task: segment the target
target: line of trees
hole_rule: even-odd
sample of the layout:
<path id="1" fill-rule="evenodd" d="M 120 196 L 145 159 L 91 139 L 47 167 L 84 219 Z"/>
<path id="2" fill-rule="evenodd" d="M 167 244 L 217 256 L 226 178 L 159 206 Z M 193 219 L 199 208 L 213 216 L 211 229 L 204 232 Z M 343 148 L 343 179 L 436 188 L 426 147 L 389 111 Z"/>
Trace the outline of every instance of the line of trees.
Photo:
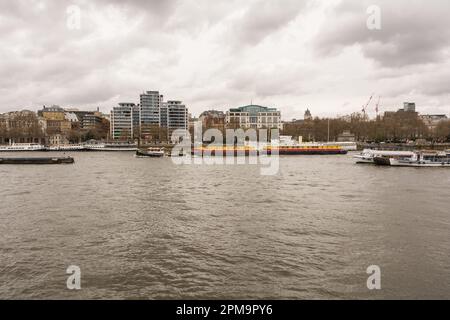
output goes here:
<path id="1" fill-rule="evenodd" d="M 11 117 L 2 117 L 0 120 L 0 144 L 8 141 L 23 142 L 37 142 L 46 137 L 43 129 L 36 114 L 29 112 L 22 112 L 18 113 Z"/>
<path id="2" fill-rule="evenodd" d="M 352 132 L 355 136 L 357 141 L 366 142 L 403 142 L 408 140 L 425 139 L 436 142 L 445 142 L 450 141 L 450 120 L 440 122 L 435 130 L 431 131 L 416 112 L 395 112 L 387 114 L 383 117 L 371 120 L 359 113 L 355 113 L 349 116 L 335 119 L 327 119 L 317 118 L 310 120 L 299 122 L 288 123 L 284 124 L 284 128 L 282 134 L 297 137 L 302 135 L 305 141 L 327 141 L 329 135 L 330 141 L 336 141 L 339 135 L 346 130 Z"/>

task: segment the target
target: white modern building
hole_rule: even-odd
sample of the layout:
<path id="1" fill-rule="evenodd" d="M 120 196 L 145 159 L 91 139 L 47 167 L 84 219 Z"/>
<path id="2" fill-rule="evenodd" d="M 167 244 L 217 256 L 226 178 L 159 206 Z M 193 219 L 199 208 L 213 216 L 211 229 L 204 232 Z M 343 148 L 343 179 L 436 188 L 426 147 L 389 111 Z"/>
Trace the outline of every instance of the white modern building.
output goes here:
<path id="1" fill-rule="evenodd" d="M 165 104 L 167 108 L 167 119 L 168 137 L 170 138 L 174 130 L 182 129 L 187 131 L 189 127 L 189 117 L 188 110 L 184 104 L 180 101 L 169 101 Z"/>
<path id="2" fill-rule="evenodd" d="M 277 109 L 254 105 L 242 106 L 244 107 L 230 109 L 226 114 L 226 123 L 228 127 L 244 128 L 267 129 L 282 129 L 281 114 Z"/>
<path id="3" fill-rule="evenodd" d="M 111 114 L 111 118 L 110 125 L 111 135 L 112 139 L 119 140 L 130 140 L 135 138 L 136 133 L 135 131 L 139 128 L 135 126 L 139 124 L 139 118 L 135 119 L 139 116 L 139 108 L 136 104 L 132 103 L 118 103 L 120 104 L 112 109 Z"/>
<path id="4" fill-rule="evenodd" d="M 151 136 L 153 131 L 152 129 L 156 127 L 160 127 L 161 121 L 160 114 L 161 116 L 161 108 L 163 101 L 163 96 L 157 91 L 148 91 L 140 95 L 140 127 L 142 137 Z"/>
<path id="5" fill-rule="evenodd" d="M 167 102 L 163 102 L 161 105 L 160 112 L 160 126 L 164 128 L 167 128 L 168 124 L 168 104 Z"/>
<path id="6" fill-rule="evenodd" d="M 160 128 L 166 128 L 169 139 L 173 131 L 179 129 L 183 129 L 188 130 L 189 122 L 188 108 L 180 101 L 171 101 L 163 102 L 163 96 L 157 91 L 147 91 L 140 95 L 140 104 L 128 103 L 121 103 L 111 111 L 111 137 L 114 139 L 134 139 L 140 137 L 144 139 L 150 138 L 156 134 L 161 134 Z"/>

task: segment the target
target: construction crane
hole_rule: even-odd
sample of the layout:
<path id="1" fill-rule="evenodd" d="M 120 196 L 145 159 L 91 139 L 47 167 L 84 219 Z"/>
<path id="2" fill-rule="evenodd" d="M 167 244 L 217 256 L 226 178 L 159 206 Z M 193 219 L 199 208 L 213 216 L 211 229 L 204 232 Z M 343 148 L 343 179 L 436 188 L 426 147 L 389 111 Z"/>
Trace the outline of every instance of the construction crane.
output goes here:
<path id="1" fill-rule="evenodd" d="M 369 105 L 373 98 L 373 95 L 375 94 L 372 94 L 369 99 L 369 100 L 365 106 L 364 105 L 362 110 L 363 114 L 365 120 L 366 117 L 366 112 Z"/>

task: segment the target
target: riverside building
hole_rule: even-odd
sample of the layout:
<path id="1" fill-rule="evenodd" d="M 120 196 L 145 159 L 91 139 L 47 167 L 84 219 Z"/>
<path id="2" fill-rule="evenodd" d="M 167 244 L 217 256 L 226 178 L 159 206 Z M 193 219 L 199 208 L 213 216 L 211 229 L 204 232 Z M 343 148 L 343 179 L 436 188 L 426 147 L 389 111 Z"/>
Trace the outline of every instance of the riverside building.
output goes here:
<path id="1" fill-rule="evenodd" d="M 242 128 L 249 129 L 247 128 L 262 129 L 282 129 L 281 114 L 276 108 L 271 108 L 262 106 L 254 105 L 250 105 L 231 109 L 226 113 L 226 121 L 227 127 L 232 128 Z"/>
<path id="2" fill-rule="evenodd" d="M 142 138 L 150 137 L 154 133 L 154 129 L 161 127 L 161 108 L 163 101 L 163 96 L 157 91 L 148 91 L 140 95 L 140 129 Z"/>
<path id="3" fill-rule="evenodd" d="M 173 131 L 181 129 L 187 131 L 189 124 L 189 117 L 188 110 L 184 104 L 180 101 L 168 101 L 166 105 L 167 109 L 167 122 L 168 136 L 170 140 Z"/>
<path id="4" fill-rule="evenodd" d="M 111 120 L 110 125 L 111 131 L 110 133 L 112 138 L 116 140 L 130 140 L 135 138 L 136 132 L 136 125 L 140 122 L 135 118 L 139 116 L 138 107 L 135 103 L 119 103 L 119 106 L 113 108 L 111 112 Z"/>
<path id="5" fill-rule="evenodd" d="M 111 137 L 114 139 L 135 139 L 139 138 L 149 141 L 162 141 L 169 140 L 173 132 L 178 129 L 188 130 L 189 122 L 189 116 L 187 107 L 180 101 L 175 100 L 164 102 L 163 97 L 158 91 L 147 91 L 140 95 L 140 104 L 136 105 L 133 103 L 121 103 L 111 111 Z"/>

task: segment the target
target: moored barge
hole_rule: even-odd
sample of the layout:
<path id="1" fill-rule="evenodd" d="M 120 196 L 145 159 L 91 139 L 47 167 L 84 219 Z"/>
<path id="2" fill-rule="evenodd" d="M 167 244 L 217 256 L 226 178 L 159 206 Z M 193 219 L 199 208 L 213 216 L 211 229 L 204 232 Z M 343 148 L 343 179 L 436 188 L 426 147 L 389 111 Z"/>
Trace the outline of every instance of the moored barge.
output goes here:
<path id="1" fill-rule="evenodd" d="M 74 162 L 74 158 L 70 157 L 33 157 L 11 158 L 2 158 L 4 157 L 0 158 L 0 165 L 42 165 L 65 164 L 73 164 Z"/>
<path id="2" fill-rule="evenodd" d="M 348 153 L 348 151 L 339 146 L 327 145 L 299 145 L 297 146 L 283 146 L 275 147 L 271 146 L 264 148 L 264 152 L 265 152 L 269 155 L 278 153 L 280 155 L 344 155 Z"/>

